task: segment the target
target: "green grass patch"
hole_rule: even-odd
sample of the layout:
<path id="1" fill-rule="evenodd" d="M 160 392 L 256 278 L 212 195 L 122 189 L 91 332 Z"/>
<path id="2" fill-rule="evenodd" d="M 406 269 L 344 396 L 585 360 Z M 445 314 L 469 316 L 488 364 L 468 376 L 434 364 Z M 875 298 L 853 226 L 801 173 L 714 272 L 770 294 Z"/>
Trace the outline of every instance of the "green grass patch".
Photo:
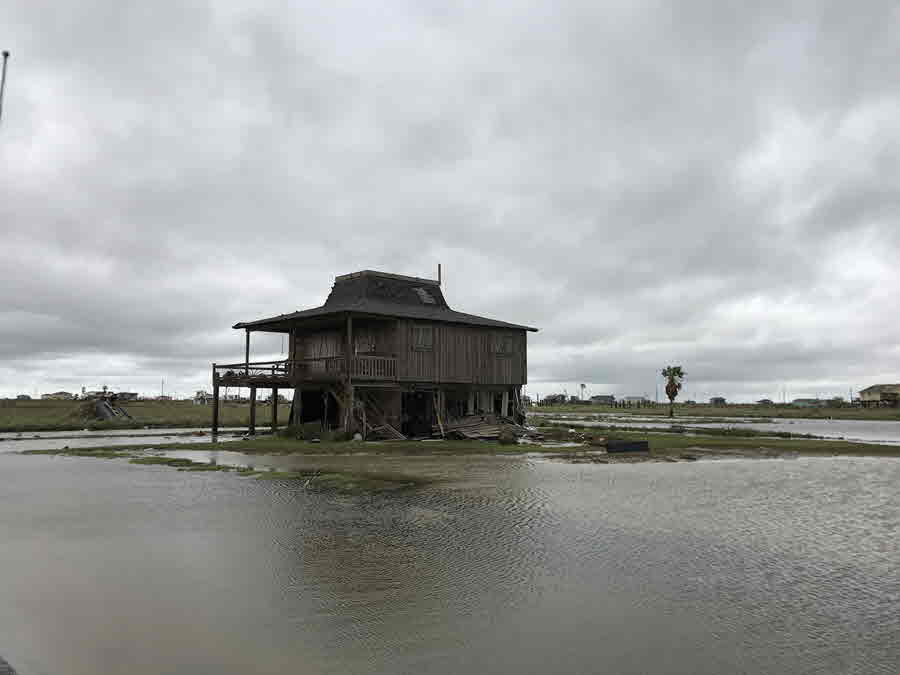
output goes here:
<path id="1" fill-rule="evenodd" d="M 418 487 L 435 482 L 430 479 L 398 473 L 347 471 L 308 469 L 286 471 L 280 470 L 262 470 L 248 467 L 232 466 L 195 461 L 188 458 L 171 457 L 156 455 L 134 455 L 121 449 L 102 448 L 92 449 L 31 450 L 21 453 L 31 455 L 46 455 L 116 459 L 128 459 L 131 464 L 146 466 L 161 466 L 188 472 L 231 472 L 244 477 L 253 477 L 264 480 L 300 481 L 305 489 L 335 491 L 350 494 L 382 492 Z"/>
<path id="2" fill-rule="evenodd" d="M 900 446 L 832 440 L 810 439 L 790 439 L 753 437 L 747 438 L 698 435 L 694 436 L 666 433 L 627 432 L 619 430 L 615 433 L 615 438 L 646 440 L 650 443 L 651 453 L 665 453 L 669 451 L 680 451 L 690 448 L 699 448 L 711 450 L 724 450 L 771 451 L 809 455 L 895 456 L 900 458 Z"/>
<path id="3" fill-rule="evenodd" d="M 675 403 L 675 416 L 728 417 L 832 419 L 865 420 L 900 420 L 900 408 L 865 408 L 852 406 L 813 408 L 805 408 L 788 405 L 775 405 L 771 406 L 747 404 L 731 404 L 723 406 L 713 406 L 706 404 L 691 404 Z M 609 406 L 595 405 L 566 404 L 551 406 L 533 406 L 528 409 L 528 413 L 562 413 L 634 415 L 667 417 L 669 410 L 668 404 L 638 408 L 621 408 Z"/>
<path id="4" fill-rule="evenodd" d="M 100 458 L 116 458 L 129 457 L 122 450 L 111 447 L 101 447 L 99 448 L 86 448 L 41 449 L 21 451 L 25 455 L 56 455 Z"/>
<path id="5" fill-rule="evenodd" d="M 59 431 L 89 429 L 93 430 L 116 429 L 199 427 L 211 426 L 212 405 L 196 405 L 191 401 L 144 401 L 122 402 L 121 406 L 132 416 L 133 420 L 100 421 L 85 415 L 84 401 L 70 401 L 32 400 L 28 401 L 2 400 L 0 407 L 0 431 L 9 432 Z M 246 427 L 249 423 L 249 403 L 221 403 L 220 408 L 220 427 Z M 263 403 L 256 403 L 256 425 L 261 428 L 271 425 L 272 405 Z M 279 420 L 286 423 L 290 410 L 290 404 L 279 404 Z"/>

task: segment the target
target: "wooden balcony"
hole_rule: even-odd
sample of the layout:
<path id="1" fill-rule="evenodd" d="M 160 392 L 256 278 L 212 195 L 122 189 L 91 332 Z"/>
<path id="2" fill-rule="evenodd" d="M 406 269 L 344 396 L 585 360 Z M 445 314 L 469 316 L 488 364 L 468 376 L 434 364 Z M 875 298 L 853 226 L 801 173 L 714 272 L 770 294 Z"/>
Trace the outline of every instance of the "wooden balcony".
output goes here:
<path id="1" fill-rule="evenodd" d="M 339 380 L 347 376 L 344 356 L 288 360 L 226 364 L 214 364 L 214 372 L 221 386 L 234 386 L 289 387 L 306 382 L 329 382 Z M 357 355 L 351 359 L 351 377 L 356 380 L 397 380 L 397 357 Z"/>

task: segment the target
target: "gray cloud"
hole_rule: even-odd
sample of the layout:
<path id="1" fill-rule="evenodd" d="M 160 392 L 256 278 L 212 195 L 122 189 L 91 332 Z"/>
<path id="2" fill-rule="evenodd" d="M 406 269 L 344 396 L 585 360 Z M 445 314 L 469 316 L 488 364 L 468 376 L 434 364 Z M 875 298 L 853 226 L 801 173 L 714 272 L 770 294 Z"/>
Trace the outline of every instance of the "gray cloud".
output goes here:
<path id="1" fill-rule="evenodd" d="M 0 144 L 0 395 L 103 383 L 154 392 L 162 376 L 183 392 L 205 386 L 209 362 L 239 359 L 242 347 L 231 323 L 321 303 L 334 275 L 367 267 L 425 276 L 443 262 L 449 300 L 458 309 L 541 326 L 529 354 L 531 389 L 543 392 L 584 382 L 619 394 L 652 392 L 659 368 L 681 362 L 689 374 L 688 393 L 750 398 L 779 392 L 839 394 L 878 380 L 900 380 L 896 306 L 900 159 L 900 96 L 891 73 L 900 56 L 896 3 L 772 2 L 605 3 L 287 3 L 125 3 L 100 0 L 76 5 L 16 0 L 0 9 L 0 46 L 13 52 Z M 280 353 L 280 337 L 255 337 L 260 355 Z"/>

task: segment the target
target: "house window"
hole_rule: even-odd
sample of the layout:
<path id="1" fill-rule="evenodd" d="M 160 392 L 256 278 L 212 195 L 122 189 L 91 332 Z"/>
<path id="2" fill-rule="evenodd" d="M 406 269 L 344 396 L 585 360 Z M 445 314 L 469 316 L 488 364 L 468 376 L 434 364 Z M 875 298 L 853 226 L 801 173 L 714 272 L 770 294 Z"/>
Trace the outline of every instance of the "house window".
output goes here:
<path id="1" fill-rule="evenodd" d="M 514 351 L 514 339 L 512 335 L 499 335 L 494 337 L 492 342 L 493 352 L 498 355 L 511 355 Z"/>
<path id="2" fill-rule="evenodd" d="M 421 351 L 429 351 L 433 349 L 433 327 L 429 325 L 420 325 L 416 326 L 413 326 L 413 337 L 412 346 L 414 350 Z"/>

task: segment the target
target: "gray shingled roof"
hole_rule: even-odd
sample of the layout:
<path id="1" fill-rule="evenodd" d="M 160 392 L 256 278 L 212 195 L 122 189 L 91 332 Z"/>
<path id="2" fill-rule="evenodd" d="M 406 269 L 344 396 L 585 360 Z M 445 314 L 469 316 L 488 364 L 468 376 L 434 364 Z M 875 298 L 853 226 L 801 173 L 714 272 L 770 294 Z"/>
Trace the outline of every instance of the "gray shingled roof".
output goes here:
<path id="1" fill-rule="evenodd" d="M 232 327 L 237 328 L 264 330 L 286 322 L 349 313 L 354 313 L 426 320 L 491 327 L 538 331 L 532 327 L 510 323 L 451 310 L 447 304 L 438 281 L 367 270 L 336 277 L 332 291 L 323 306 L 248 322 L 237 323 Z"/>

